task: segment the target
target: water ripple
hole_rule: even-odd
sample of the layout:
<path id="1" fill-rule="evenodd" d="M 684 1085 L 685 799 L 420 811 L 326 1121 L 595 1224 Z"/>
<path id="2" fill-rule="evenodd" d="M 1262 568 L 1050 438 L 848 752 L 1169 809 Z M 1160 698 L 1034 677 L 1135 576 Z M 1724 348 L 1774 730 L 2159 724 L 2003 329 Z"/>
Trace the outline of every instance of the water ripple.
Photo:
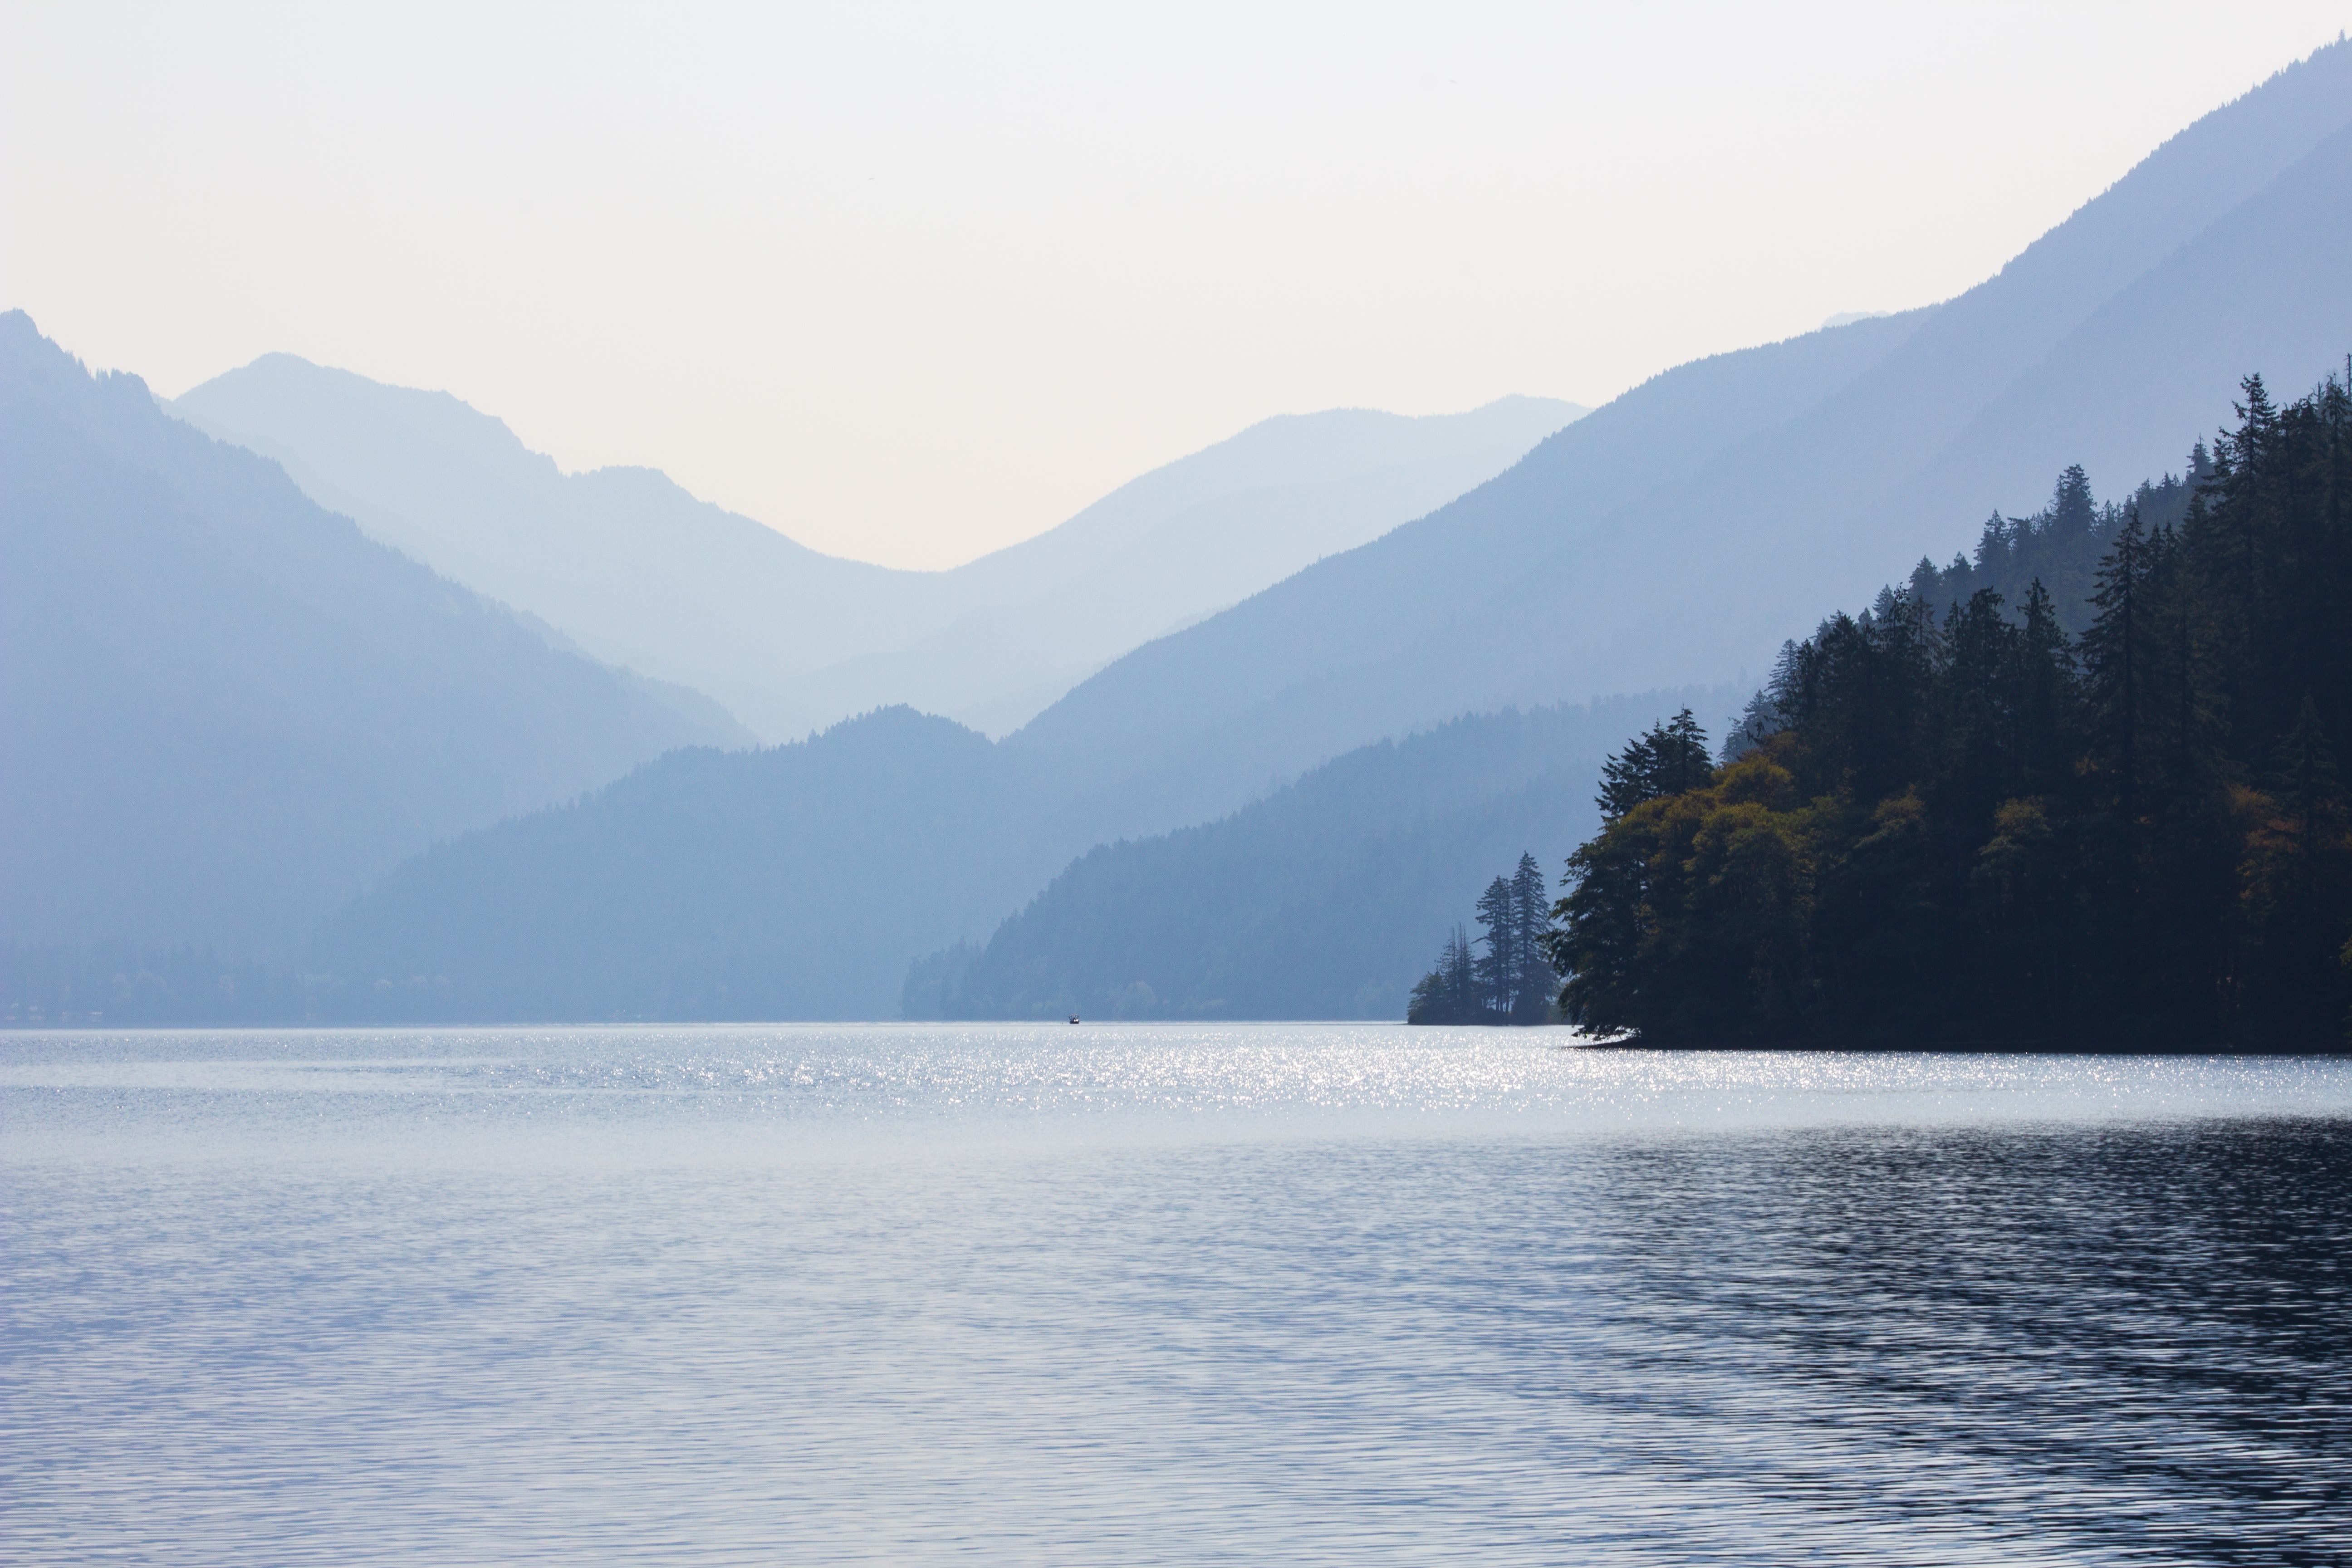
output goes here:
<path id="1" fill-rule="evenodd" d="M 1066 1029 L 1060 1027 L 13 1037 L 0 1042 L 5 1363 L 0 1364 L 0 1544 L 14 1563 L 2320 1563 L 2352 1558 L 2352 1074 L 2342 1060 L 1658 1055 L 1547 1050 L 1553 1036 L 1307 1027 Z"/>

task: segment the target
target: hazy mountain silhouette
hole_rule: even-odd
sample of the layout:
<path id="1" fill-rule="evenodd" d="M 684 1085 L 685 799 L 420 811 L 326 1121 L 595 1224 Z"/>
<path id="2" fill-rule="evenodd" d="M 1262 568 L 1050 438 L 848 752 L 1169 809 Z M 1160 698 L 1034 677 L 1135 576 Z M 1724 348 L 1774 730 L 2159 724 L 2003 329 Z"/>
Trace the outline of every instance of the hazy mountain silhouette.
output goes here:
<path id="1" fill-rule="evenodd" d="M 498 1005 L 513 1016 L 713 1007 L 804 1016 L 884 1011 L 885 958 L 982 936 L 990 898 L 1008 915 L 1071 853 L 1218 818 L 1330 758 L 1466 713 L 1759 676 L 1780 639 L 1906 572 L 1921 552 L 1966 545 L 1993 503 L 2024 511 L 2076 455 L 2115 470 L 2114 490 L 2169 462 L 2224 416 L 2210 389 L 2256 368 L 2284 387 L 2327 366 L 2352 340 L 2352 292 L 2336 285 L 2351 213 L 2342 126 L 2352 111 L 2352 51 L 2335 47 L 2186 132 L 1985 284 L 1945 306 L 1855 322 L 1677 368 L 1549 437 L 1512 469 L 1423 519 L 1311 566 L 1240 605 L 1125 656 L 995 747 L 897 715 L 845 725 L 808 748 L 740 759 L 671 759 L 570 814 L 547 814 L 443 847 L 346 915 L 321 960 L 347 977 L 448 973 L 456 985 L 468 949 L 448 946 L 450 971 L 422 966 L 430 932 L 469 926 L 525 933 L 551 965 L 584 944 L 633 980 L 509 990 Z M 1465 879 L 1491 876 L 1522 847 L 1556 865 L 1591 787 L 1560 763 L 1560 842 L 1486 842 L 1476 822 L 1527 837 L 1536 825 L 1507 798 L 1531 782 L 1495 769 L 1489 795 L 1459 801 L 1422 826 L 1301 826 L 1319 791 L 1347 802 L 1347 769 L 1192 837 L 1102 851 L 971 969 L 969 1005 L 1018 1012 L 1142 980 L 1172 1002 L 1292 1012 L 1303 995 L 1348 1012 L 1370 982 L 1355 967 L 1308 973 L 1298 939 L 1250 976 L 1215 958 L 1220 917 L 1267 932 L 1309 906 L 1374 898 L 1345 917 L 1411 953 L 1400 986 L 1426 961 L 1430 916 L 1464 907 L 1452 883 L 1379 875 L 1381 862 L 1459 835 Z M 757 806 L 814 841 L 868 844 L 863 854 L 736 857 Z M 889 757 L 871 776 L 902 781 L 885 805 L 824 760 L 830 751 Z M 775 889 L 776 911 L 737 891 L 715 901 L 745 916 L 687 920 L 691 888 Z M 1472 724 L 1395 748 L 1417 768 L 1488 731 Z M 860 954 L 792 972 L 794 949 Z M 1242 877 L 1252 857 L 1297 878 L 1295 906 L 1280 876 Z M 724 811 L 711 806 L 711 776 L 744 780 Z M 751 1000 L 751 975 L 805 974 Z M 929 883 L 961 912 L 933 919 Z M 1275 847 L 1286 834 L 1307 834 L 1289 860 Z M 691 954 L 666 929 L 703 932 Z"/>
<path id="2" fill-rule="evenodd" d="M 507 612 L 377 543 L 305 498 L 275 465 L 167 417 L 135 375 L 91 375 L 15 310 L 0 316 L 0 940 L 20 943 L 205 943 L 232 953 L 288 945 L 373 877 L 429 843 L 600 784 L 672 746 L 748 740 L 714 702 L 561 652 Z"/>
<path id="3" fill-rule="evenodd" d="M 321 1016 L 352 1018 L 633 1018 L 877 1017 L 892 1015 L 910 958 L 988 926 L 1074 851 L 1050 826 L 1050 803 L 985 736 L 902 707 L 864 715 L 808 740 L 755 752 L 680 751 L 575 804 L 501 824 L 418 855 L 330 921 L 302 962 L 341 984 L 309 999 Z"/>
<path id="4" fill-rule="evenodd" d="M 904 649 L 848 661 L 795 683 L 793 689 L 813 709 L 841 711 L 902 700 L 999 735 L 1021 725 L 1093 670 L 1145 641 L 1204 617 L 1324 557 L 1353 547 L 1428 511 L 1508 468 L 1538 442 L 1586 411 L 1554 400 L 1511 396 L 1463 415 L 1409 417 L 1363 409 L 1269 418 L 1228 440 L 1136 479 L 1055 530 L 947 573 L 974 606 Z"/>
<path id="5" fill-rule="evenodd" d="M 2351 345 L 2352 46 L 2333 45 L 2182 132 L 1985 283 L 1940 307 L 1845 325 L 1670 371 L 1550 437 L 1511 471 L 1424 519 L 1312 567 L 1218 616 L 1122 658 L 1011 737 L 1097 799 L 1104 836 L 1168 828 L 1226 811 L 1270 774 L 1288 776 L 1353 746 L 1465 712 L 1759 673 L 1782 637 L 1869 593 L 1924 552 L 1942 559 L 1969 544 L 1989 510 L 2030 510 L 2057 468 L 2079 460 L 2110 490 L 2179 464 L 2189 443 L 2228 417 L 2222 389 L 2256 369 L 2285 390 L 2313 382 Z"/>
<path id="6" fill-rule="evenodd" d="M 1277 784 L 1385 737 L 1435 731 L 1339 769 L 1192 837 L 1102 851 L 970 967 L 963 996 L 1015 1012 L 1100 984 L 1238 1008 L 1286 1010 L 1269 976 L 1303 996 L 1372 995 L 1360 968 L 1310 974 L 1305 936 L 1249 974 L 1216 958 L 1216 915 L 1265 932 L 1364 897 L 1346 918 L 1412 951 L 1400 986 L 1427 961 L 1427 912 L 1462 907 L 1451 883 L 1381 872 L 1382 859 L 1457 843 L 1475 880 L 1527 847 L 1555 867 L 1566 843 L 1504 842 L 1534 832 L 1536 773 L 1444 761 L 1502 731 L 1454 717 L 1758 676 L 1783 637 L 1972 541 L 1985 511 L 2037 506 L 2056 469 L 2079 458 L 2110 494 L 2168 465 L 2228 416 L 2221 388 L 2257 369 L 2284 391 L 2314 379 L 2352 345 L 2352 295 L 2342 272 L 2352 215 L 2352 48 L 2335 46 L 2183 132 L 1983 285 L 1939 307 L 1858 321 L 1676 368 L 1545 440 L 1514 468 L 1436 510 L 1122 657 L 1002 742 L 905 711 L 873 713 L 802 744 L 740 755 L 679 752 L 582 803 L 468 834 L 408 863 L 332 921 L 307 962 L 336 977 L 338 1005 L 383 1016 L 815 1016 L 888 1013 L 908 956 L 986 934 L 1087 847 L 1224 818 Z M 1053 550 L 1093 541 L 1065 583 L 1148 541 L 1160 526 L 1113 499 Z M 1411 802 L 1414 777 L 1474 780 L 1474 792 L 1402 825 L 1379 801 Z M 1563 750 L 1558 771 L 1564 837 L 1591 791 Z M 1279 875 L 1241 876 L 1253 856 L 1297 879 L 1295 900 Z M 1316 801 L 1351 819 L 1309 828 Z"/>
<path id="7" fill-rule="evenodd" d="M 436 569 L 544 620 L 594 654 L 712 693 L 769 740 L 787 739 L 872 707 L 906 700 L 1000 733 L 1019 724 L 1117 655 L 1426 511 L 1503 469 L 1582 410 L 1548 399 L 1509 398 L 1465 415 L 1414 419 L 1356 409 L 1266 420 L 1233 438 L 1140 477 L 1043 535 L 945 573 L 900 572 L 822 555 L 761 524 L 697 500 L 654 470 L 620 468 L 567 476 L 495 420 L 446 394 L 405 390 L 275 353 L 191 390 L 172 409 L 210 433 L 279 460 L 311 497 Z"/>
<path id="8" fill-rule="evenodd" d="M 446 394 L 388 386 L 284 354 L 271 354 L 194 389 L 172 404 L 173 413 L 213 435 L 278 460 L 313 500 L 356 521 L 369 535 L 554 627 L 596 656 L 705 690 L 769 739 L 806 731 L 805 716 L 779 703 L 777 682 L 856 650 L 894 646 L 938 621 L 950 602 L 939 579 L 821 555 L 756 522 L 696 499 L 652 469 L 618 468 L 565 476 L 549 458 L 528 450 L 505 425 Z"/>
<path id="9" fill-rule="evenodd" d="M 1082 825 L 1064 813 L 1054 778 L 1029 773 L 1025 757 L 961 726 L 901 707 L 862 715 L 807 741 L 752 752 L 678 752 L 579 802 L 498 825 L 416 856 L 328 922 L 301 967 L 335 980 L 302 1001 L 322 1016 L 369 1019 L 879 1017 L 896 1014 L 911 959 L 990 930 L 1090 842 Z M 1477 889 L 1462 889 L 1491 844 L 1560 856 L 1591 824 L 1591 776 L 1624 731 L 1692 700 L 1729 710 L 1745 694 L 1727 687 L 1470 721 L 1342 760 L 1223 824 L 1158 843 L 1097 851 L 1056 883 L 1016 932 L 992 942 L 966 1010 L 1027 1016 L 1067 989 L 1089 1000 L 1146 980 L 1169 1000 L 1157 1013 L 1300 1016 L 1340 1004 L 1397 1015 L 1418 963 Z M 1056 938 L 1077 938 L 1097 915 L 1113 955 L 1042 952 Z M 1287 922 L 1296 928 L 1249 963 L 1239 950 Z M 1125 906 L 1101 894 L 1106 868 Z"/>

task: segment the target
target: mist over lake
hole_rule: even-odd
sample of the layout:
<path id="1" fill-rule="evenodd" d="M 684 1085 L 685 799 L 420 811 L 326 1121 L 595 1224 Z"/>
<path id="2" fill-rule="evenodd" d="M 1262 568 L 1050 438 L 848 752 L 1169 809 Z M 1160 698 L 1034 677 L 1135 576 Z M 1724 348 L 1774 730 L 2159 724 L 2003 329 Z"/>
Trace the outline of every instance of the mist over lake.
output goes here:
<path id="1" fill-rule="evenodd" d="M 1556 1051 L 1559 1034 L 1364 1026 L 1052 1026 L 14 1035 L 3 1046 L 8 1556 L 16 1563 L 586 1562 L 2317 1562 L 2346 1552 L 2352 1063 L 2342 1059 Z"/>
<path id="2" fill-rule="evenodd" d="M 1054 7 L 974 5 L 96 7 L 14 4 L 1 66 L 0 618 L 0 1564 L 319 1564 L 2281 1565 L 2352 1564 L 2352 57 L 2342 0 L 1989 7 L 1958 0 Z"/>

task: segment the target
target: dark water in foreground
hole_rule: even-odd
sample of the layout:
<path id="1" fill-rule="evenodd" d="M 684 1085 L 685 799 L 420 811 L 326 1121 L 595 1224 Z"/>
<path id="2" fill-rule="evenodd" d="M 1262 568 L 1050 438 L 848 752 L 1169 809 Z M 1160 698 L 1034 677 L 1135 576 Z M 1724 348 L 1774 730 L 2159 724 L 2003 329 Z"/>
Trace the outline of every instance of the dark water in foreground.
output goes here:
<path id="1" fill-rule="evenodd" d="M 887 1028 L 1 1037 L 0 1556 L 13 1563 L 566 1562 L 2311 1563 L 2352 1561 L 2352 1060 L 1563 1054 L 1552 1036 L 1268 1025 L 1252 1028 Z"/>

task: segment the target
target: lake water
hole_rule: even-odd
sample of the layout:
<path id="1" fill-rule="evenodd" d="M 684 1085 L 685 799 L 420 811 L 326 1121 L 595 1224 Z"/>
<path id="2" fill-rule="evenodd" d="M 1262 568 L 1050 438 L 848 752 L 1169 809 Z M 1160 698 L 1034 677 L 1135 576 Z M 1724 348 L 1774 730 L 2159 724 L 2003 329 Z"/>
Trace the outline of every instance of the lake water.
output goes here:
<path id="1" fill-rule="evenodd" d="M 880 1026 L 1 1036 L 0 1555 L 12 1563 L 2293 1563 L 2352 1561 L 2352 1060 L 1568 1052 L 1561 1033 L 1341 1026 Z"/>

